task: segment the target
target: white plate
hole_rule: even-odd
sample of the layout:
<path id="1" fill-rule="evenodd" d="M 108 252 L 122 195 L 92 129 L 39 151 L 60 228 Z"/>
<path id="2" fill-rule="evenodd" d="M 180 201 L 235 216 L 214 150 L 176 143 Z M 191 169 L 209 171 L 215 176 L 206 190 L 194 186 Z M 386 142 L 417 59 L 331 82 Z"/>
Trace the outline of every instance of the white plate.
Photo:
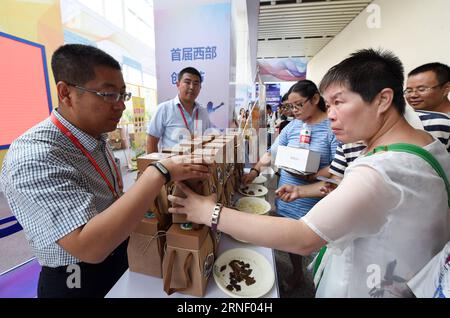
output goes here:
<path id="1" fill-rule="evenodd" d="M 269 212 L 271 208 L 271 207 L 270 203 L 265 200 L 261 198 L 253 197 L 242 197 L 236 202 L 235 207 L 240 211 L 241 211 L 254 214 L 265 214 Z"/>
<path id="2" fill-rule="evenodd" d="M 267 178 L 265 176 L 261 175 L 257 176 L 252 182 L 252 184 L 261 184 L 266 182 L 267 180 Z"/>
<path id="3" fill-rule="evenodd" d="M 261 185 L 257 184 L 249 184 L 245 186 L 240 187 L 238 191 L 242 194 L 246 196 L 253 197 L 263 196 L 267 194 L 268 190 L 267 188 Z M 253 194 L 249 194 L 250 191 L 253 191 Z"/>
<path id="4" fill-rule="evenodd" d="M 266 258 L 261 254 L 249 249 L 241 248 L 236 248 L 228 250 L 221 254 L 214 264 L 213 272 L 214 280 L 220 289 L 229 296 L 237 298 L 255 298 L 262 297 L 272 289 L 275 279 L 274 270 Z M 250 265 L 249 267 L 252 271 L 249 276 L 255 278 L 255 283 L 247 286 L 244 280 L 237 283 L 241 288 L 240 292 L 234 289 L 231 291 L 226 288 L 230 283 L 229 273 L 233 271 L 229 263 L 233 260 L 238 260 Z M 226 266 L 224 270 L 220 271 L 223 266 Z"/>

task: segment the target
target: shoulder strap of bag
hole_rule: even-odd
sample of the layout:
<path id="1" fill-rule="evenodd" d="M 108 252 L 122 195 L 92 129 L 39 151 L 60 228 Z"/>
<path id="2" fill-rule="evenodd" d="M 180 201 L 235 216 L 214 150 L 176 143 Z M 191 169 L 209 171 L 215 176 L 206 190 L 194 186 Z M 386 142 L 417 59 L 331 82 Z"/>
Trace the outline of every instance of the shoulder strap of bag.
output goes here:
<path id="1" fill-rule="evenodd" d="M 396 143 L 398 144 L 393 144 L 385 146 L 381 146 L 377 147 L 366 155 L 369 156 L 381 151 L 389 151 L 404 152 L 414 154 L 420 157 L 429 163 L 437 173 L 444 181 L 446 187 L 448 199 L 448 205 L 450 208 L 450 187 L 449 182 L 445 173 L 442 167 L 433 155 L 429 152 L 421 147 L 412 144 L 400 143 Z"/>
<path id="2" fill-rule="evenodd" d="M 317 272 L 322 261 L 324 255 L 327 249 L 327 247 L 325 244 L 320 250 L 316 260 L 314 264 L 313 273 L 313 277 L 315 276 Z"/>

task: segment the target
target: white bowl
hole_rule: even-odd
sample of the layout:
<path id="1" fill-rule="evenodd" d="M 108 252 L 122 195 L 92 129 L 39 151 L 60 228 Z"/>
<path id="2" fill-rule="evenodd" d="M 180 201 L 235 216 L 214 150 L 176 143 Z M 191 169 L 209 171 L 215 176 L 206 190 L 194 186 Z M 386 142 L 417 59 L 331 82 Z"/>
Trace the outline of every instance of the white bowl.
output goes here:
<path id="1" fill-rule="evenodd" d="M 261 175 L 257 176 L 251 183 L 256 184 L 262 184 L 266 182 L 267 180 L 267 178 L 265 176 Z"/>
<path id="2" fill-rule="evenodd" d="M 263 199 L 254 197 L 242 197 L 236 202 L 235 206 L 238 210 L 249 213 L 256 214 L 264 214 L 268 213 L 271 209 L 271 207 L 270 203 Z"/>

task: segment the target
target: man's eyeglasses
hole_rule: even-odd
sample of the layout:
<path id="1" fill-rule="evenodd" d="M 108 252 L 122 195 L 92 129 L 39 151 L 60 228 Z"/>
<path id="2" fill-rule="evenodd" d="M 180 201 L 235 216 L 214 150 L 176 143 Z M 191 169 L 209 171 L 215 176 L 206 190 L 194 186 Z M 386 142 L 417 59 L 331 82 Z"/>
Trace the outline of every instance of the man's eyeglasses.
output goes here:
<path id="1" fill-rule="evenodd" d="M 412 94 L 416 91 L 419 94 L 424 94 L 428 92 L 432 89 L 436 88 L 440 86 L 442 86 L 442 84 L 440 84 L 430 87 L 420 86 L 414 89 L 409 88 L 405 89 L 403 93 L 404 93 L 405 96 L 414 95 Z"/>
<path id="2" fill-rule="evenodd" d="M 120 93 L 110 92 L 100 92 L 93 90 L 85 88 L 76 84 L 73 84 L 69 83 L 66 85 L 72 86 L 78 89 L 96 94 L 97 95 L 103 97 L 103 98 L 105 102 L 114 103 L 121 101 L 125 102 L 130 100 L 132 96 L 133 95 L 129 92 Z"/>
<path id="3" fill-rule="evenodd" d="M 302 102 L 295 102 L 291 104 L 287 103 L 284 104 L 284 106 L 288 109 L 293 109 L 298 110 L 304 107 L 305 103 L 306 103 L 311 99 L 309 98 Z"/>

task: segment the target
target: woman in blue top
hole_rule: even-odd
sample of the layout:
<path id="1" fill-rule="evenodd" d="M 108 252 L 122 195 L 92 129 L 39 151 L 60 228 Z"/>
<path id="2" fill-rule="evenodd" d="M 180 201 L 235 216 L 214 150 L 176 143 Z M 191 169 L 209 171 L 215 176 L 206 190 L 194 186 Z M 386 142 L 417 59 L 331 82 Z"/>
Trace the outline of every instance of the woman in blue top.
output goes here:
<path id="1" fill-rule="evenodd" d="M 300 133 L 304 122 L 308 125 L 311 131 L 311 137 L 309 149 L 320 153 L 320 162 L 319 169 L 326 168 L 329 166 L 334 157 L 337 144 L 336 139 L 330 128 L 330 123 L 327 118 L 326 105 L 316 86 L 312 81 L 306 80 L 299 81 L 290 88 L 288 98 L 286 105 L 292 109 L 295 119 L 284 128 L 270 149 L 243 179 L 244 184 L 249 183 L 259 174 L 263 166 L 270 164 L 272 157 L 275 157 L 278 145 L 294 147 L 300 147 Z M 280 200 L 276 200 L 277 215 L 298 219 L 306 215 L 311 208 L 321 199 L 317 198 L 302 198 L 291 202 L 287 202 Z M 302 256 L 289 253 L 293 268 L 293 273 L 292 278 L 288 280 L 288 289 L 297 287 L 301 281 L 303 276 L 302 269 Z M 291 185 L 304 185 L 317 181 L 308 181 L 314 178 L 299 177 L 284 170 L 281 170 L 278 187 L 288 184 Z"/>

